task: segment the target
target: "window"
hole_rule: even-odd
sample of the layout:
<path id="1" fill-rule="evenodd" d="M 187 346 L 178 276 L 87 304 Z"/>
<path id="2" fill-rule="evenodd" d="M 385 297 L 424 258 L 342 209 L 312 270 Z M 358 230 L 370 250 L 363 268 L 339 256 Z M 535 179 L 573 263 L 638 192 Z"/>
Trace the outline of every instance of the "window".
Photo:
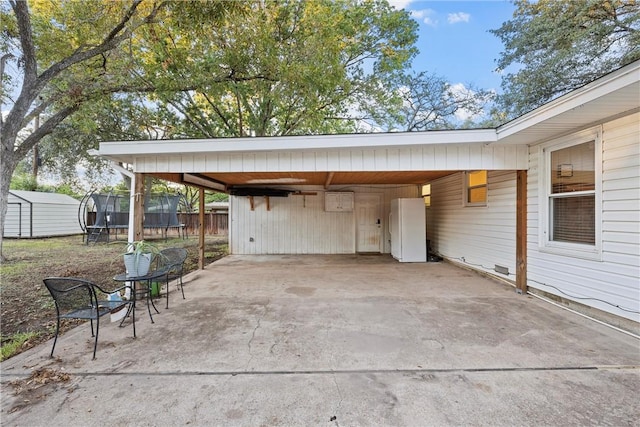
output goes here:
<path id="1" fill-rule="evenodd" d="M 422 186 L 422 189 L 421 194 L 424 200 L 426 208 L 431 206 L 431 184 L 426 184 Z"/>
<path id="2" fill-rule="evenodd" d="M 486 169 L 481 171 L 470 171 L 465 173 L 465 206 L 486 206 L 487 198 L 487 173 Z"/>
<path id="3" fill-rule="evenodd" d="M 601 176 L 600 157 L 600 133 L 595 129 L 551 144 L 543 148 L 544 178 L 541 205 L 545 210 L 541 218 L 542 243 L 545 248 L 564 252 L 571 251 L 575 252 L 598 254 L 600 245 L 599 224 L 600 199 L 599 194 Z"/>

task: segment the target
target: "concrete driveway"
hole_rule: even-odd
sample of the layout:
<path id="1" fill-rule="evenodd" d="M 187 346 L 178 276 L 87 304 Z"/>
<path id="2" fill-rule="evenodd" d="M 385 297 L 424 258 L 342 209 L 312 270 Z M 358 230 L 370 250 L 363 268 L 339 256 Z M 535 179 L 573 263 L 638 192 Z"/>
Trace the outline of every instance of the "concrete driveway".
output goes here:
<path id="1" fill-rule="evenodd" d="M 337 256 L 230 256 L 185 277 L 185 301 L 173 285 L 169 310 L 161 303 L 153 325 L 142 306 L 137 312 L 137 339 L 132 339 L 130 325 L 107 324 L 101 331 L 96 360 L 91 361 L 91 340 L 87 324 L 64 335 L 56 347 L 56 359 L 49 359 L 50 342 L 2 363 L 2 426 L 245 425 L 249 426 L 464 425 L 640 425 L 640 341 L 529 296 L 517 295 L 513 288 L 446 263 L 400 264 L 386 256 Z"/>

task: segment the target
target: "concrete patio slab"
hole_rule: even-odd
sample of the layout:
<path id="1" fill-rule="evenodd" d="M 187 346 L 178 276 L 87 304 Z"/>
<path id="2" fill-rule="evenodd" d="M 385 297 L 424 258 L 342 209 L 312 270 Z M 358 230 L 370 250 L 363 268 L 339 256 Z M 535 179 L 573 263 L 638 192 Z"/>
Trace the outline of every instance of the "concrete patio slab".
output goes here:
<path id="1" fill-rule="evenodd" d="M 48 358 L 51 342 L 2 362 L 2 425 L 115 425 L 317 425 L 340 426 L 367 425 L 640 425 L 640 340 L 533 298 L 516 294 L 512 287 L 446 263 L 401 264 L 387 256 L 340 255 L 336 256 L 230 256 L 185 277 L 185 301 L 173 286 L 169 310 L 161 303 L 153 325 L 142 306 L 137 311 L 137 339 L 133 339 L 128 321 L 123 328 L 108 323 L 101 331 L 96 360 L 91 361 L 91 340 L 88 325 L 74 329 L 59 339 L 54 360 Z M 69 374 L 69 379 L 28 388 L 24 381 L 40 368 Z"/>

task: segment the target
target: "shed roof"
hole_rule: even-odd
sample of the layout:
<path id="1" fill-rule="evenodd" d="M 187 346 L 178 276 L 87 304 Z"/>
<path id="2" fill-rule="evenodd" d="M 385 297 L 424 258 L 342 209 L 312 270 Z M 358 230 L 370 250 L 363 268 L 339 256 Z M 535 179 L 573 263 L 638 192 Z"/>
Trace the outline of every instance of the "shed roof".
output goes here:
<path id="1" fill-rule="evenodd" d="M 64 194 L 43 192 L 39 192 L 19 190 L 10 190 L 9 194 L 13 195 L 27 202 L 42 204 L 72 205 L 77 206 L 81 203 L 72 197 Z"/>

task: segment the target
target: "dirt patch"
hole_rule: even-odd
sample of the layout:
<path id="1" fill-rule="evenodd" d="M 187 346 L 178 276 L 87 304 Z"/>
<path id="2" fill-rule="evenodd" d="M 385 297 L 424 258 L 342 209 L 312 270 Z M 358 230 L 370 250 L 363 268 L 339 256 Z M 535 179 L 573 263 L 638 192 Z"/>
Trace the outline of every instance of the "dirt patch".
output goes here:
<path id="1" fill-rule="evenodd" d="M 55 307 L 52 299 L 42 281 L 45 277 L 78 277 L 90 280 L 106 290 L 116 288 L 119 284 L 113 281 L 113 276 L 122 272 L 124 267 L 121 255 L 125 251 L 126 241 L 85 245 L 79 235 L 59 238 L 14 240 L 6 238 L 3 243 L 3 252 L 7 259 L 0 267 L 0 313 L 2 336 L 2 346 L 15 333 L 36 332 L 37 336 L 28 340 L 18 351 L 23 351 L 51 338 L 55 332 Z M 171 238 L 166 242 L 162 239 L 150 239 L 161 249 L 169 247 L 182 247 L 187 249 L 188 257 L 185 263 L 185 274 L 198 268 L 198 239 L 194 238 L 187 239 Z M 227 252 L 227 236 L 207 236 L 205 240 L 205 265 L 225 256 Z M 63 332 L 78 324 L 78 321 L 67 321 L 60 324 Z"/>
<path id="2" fill-rule="evenodd" d="M 68 383 L 71 378 L 69 374 L 59 371 L 47 368 L 41 368 L 36 370 L 26 379 L 15 380 L 8 383 L 14 388 L 14 396 L 17 396 L 16 402 L 8 412 L 11 413 L 43 400 L 52 392 L 58 389 L 60 384 Z M 69 388 L 68 391 L 72 392 L 74 388 Z"/>

